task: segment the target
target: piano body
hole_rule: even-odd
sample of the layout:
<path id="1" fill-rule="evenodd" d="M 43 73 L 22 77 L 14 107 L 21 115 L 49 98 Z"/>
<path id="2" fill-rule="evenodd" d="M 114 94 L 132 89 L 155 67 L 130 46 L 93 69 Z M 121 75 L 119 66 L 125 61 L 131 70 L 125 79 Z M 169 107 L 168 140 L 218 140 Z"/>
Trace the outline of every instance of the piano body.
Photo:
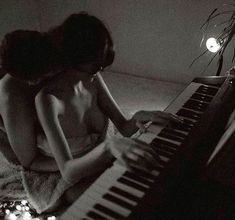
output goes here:
<path id="1" fill-rule="evenodd" d="M 176 114 L 184 118 L 184 123 L 180 124 L 176 123 L 162 127 L 152 123 L 149 127 L 149 131 L 138 138 L 146 142 L 155 149 L 162 159 L 162 164 L 152 172 L 147 172 L 139 170 L 132 171 L 128 171 L 114 162 L 110 167 L 105 170 L 83 194 L 64 212 L 59 219 L 63 220 L 67 219 L 71 220 L 80 219 L 193 219 L 228 219 L 234 214 L 233 210 L 235 199 L 234 187 L 221 183 L 215 180 L 208 175 L 208 167 L 207 162 L 221 136 L 222 136 L 229 118 L 235 107 L 235 78 L 231 76 L 227 77 L 208 76 L 194 79 L 172 103 L 164 111 Z M 218 169 L 214 166 L 214 170 Z"/>

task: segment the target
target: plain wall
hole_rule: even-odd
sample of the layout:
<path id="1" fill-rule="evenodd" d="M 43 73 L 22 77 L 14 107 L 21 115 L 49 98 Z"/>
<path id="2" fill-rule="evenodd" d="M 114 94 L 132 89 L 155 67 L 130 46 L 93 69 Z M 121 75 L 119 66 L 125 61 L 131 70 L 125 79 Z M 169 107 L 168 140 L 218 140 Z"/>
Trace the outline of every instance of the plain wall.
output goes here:
<path id="1" fill-rule="evenodd" d="M 212 75 L 216 73 L 216 59 L 207 70 L 206 72 L 202 73 L 211 58 L 213 54 L 209 54 L 203 57 L 199 60 L 189 69 L 191 63 L 201 52 L 205 50 L 205 43 L 200 48 L 200 43 L 202 36 L 202 32 L 200 27 L 212 10 L 224 2 L 220 0 L 109 0 L 9 0 L 7 1 L 0 1 L 0 35 L 1 39 L 5 33 L 17 29 L 33 29 L 45 31 L 52 27 L 61 23 L 66 17 L 72 13 L 84 10 L 101 18 L 107 25 L 112 33 L 116 48 L 116 56 L 115 61 L 110 68 L 111 71 L 126 74 L 130 74 L 153 79 L 178 82 L 182 83 L 188 82 L 195 77 L 201 75 Z M 228 52 L 225 56 L 225 66 L 222 72 L 232 66 L 231 60 L 233 48 L 229 48 Z M 217 33 L 217 29 L 210 29 L 207 37 L 212 36 Z"/>

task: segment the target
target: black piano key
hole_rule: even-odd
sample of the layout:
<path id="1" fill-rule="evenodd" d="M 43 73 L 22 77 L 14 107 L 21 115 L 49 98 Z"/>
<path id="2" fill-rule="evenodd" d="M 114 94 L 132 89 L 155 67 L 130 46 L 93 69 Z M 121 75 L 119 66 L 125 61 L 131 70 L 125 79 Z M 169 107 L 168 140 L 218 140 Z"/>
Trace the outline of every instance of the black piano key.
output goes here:
<path id="1" fill-rule="evenodd" d="M 184 139 L 183 139 L 180 137 L 178 137 L 169 133 L 163 132 L 161 132 L 157 135 L 160 137 L 161 137 L 171 140 L 176 141 L 180 143 L 182 143 Z"/>
<path id="2" fill-rule="evenodd" d="M 123 216 L 116 212 L 100 204 L 96 204 L 93 208 L 101 212 L 102 213 L 103 213 L 114 218 L 119 219 L 124 219 L 124 216 Z"/>
<path id="3" fill-rule="evenodd" d="M 183 109 L 183 108 L 179 110 L 176 114 L 176 115 L 184 117 L 195 120 L 199 120 L 201 116 L 201 114 L 195 112 L 187 109 Z"/>
<path id="4" fill-rule="evenodd" d="M 108 193 L 107 192 L 104 196 L 103 194 L 103 198 L 113 203 L 118 204 L 118 205 L 123 207 L 129 210 L 132 210 L 134 206 L 131 204 L 112 195 Z"/>
<path id="5" fill-rule="evenodd" d="M 177 148 L 173 148 L 163 144 L 159 144 L 154 146 L 154 150 L 159 149 L 169 153 L 170 154 L 174 154 L 175 152 L 176 150 L 177 152 Z"/>
<path id="6" fill-rule="evenodd" d="M 101 219 L 105 220 L 108 219 L 104 217 L 93 211 L 89 211 L 87 214 L 87 216 L 93 219 L 101 220 Z"/>
<path id="7" fill-rule="evenodd" d="M 119 188 L 115 187 L 112 187 L 108 190 L 115 193 L 128 199 L 133 201 L 138 202 L 139 200 L 139 198 L 132 194 L 130 194 L 130 193 L 123 190 Z"/>
<path id="8" fill-rule="evenodd" d="M 195 124 L 196 122 L 193 121 L 188 119 L 184 118 L 183 123 L 181 123 L 183 127 L 184 126 L 192 128 Z"/>
<path id="9" fill-rule="evenodd" d="M 147 185 L 151 185 L 153 183 L 147 179 L 143 178 L 142 176 L 138 175 L 133 172 L 126 171 L 123 175 L 124 176 L 128 178 L 132 179 L 143 184 Z"/>
<path id="10" fill-rule="evenodd" d="M 179 132 L 173 129 L 168 128 L 164 128 L 163 130 L 162 128 L 162 132 L 169 133 L 182 138 L 183 139 L 184 139 L 188 136 L 187 135 L 181 132 Z"/>
<path id="11" fill-rule="evenodd" d="M 179 145 L 172 143 L 168 141 L 157 138 L 154 138 L 151 143 L 152 146 L 156 146 L 157 147 L 159 145 L 164 145 L 168 146 L 172 148 L 176 148 L 174 149 L 178 148 Z"/>
<path id="12" fill-rule="evenodd" d="M 190 99 L 182 106 L 185 108 L 191 109 L 197 111 L 204 112 L 208 106 L 208 104 L 204 102 L 191 99 Z"/>
<path id="13" fill-rule="evenodd" d="M 164 150 L 157 147 L 157 148 L 154 149 L 154 150 L 158 155 L 163 156 L 168 158 L 172 158 L 174 154 L 173 154 L 169 152 Z"/>
<path id="14" fill-rule="evenodd" d="M 210 101 L 214 98 L 213 97 L 205 95 L 203 95 L 199 93 L 195 93 L 190 97 L 193 99 L 194 99 L 206 102 L 212 102 Z"/>
<path id="15" fill-rule="evenodd" d="M 156 178 L 155 176 L 148 172 L 137 168 L 132 168 L 134 173 L 139 173 L 137 174 L 141 176 L 141 177 L 153 180 Z"/>
<path id="16" fill-rule="evenodd" d="M 165 127 L 167 128 L 181 131 L 182 132 L 187 132 L 187 133 L 191 131 L 191 130 L 194 125 L 195 124 L 186 124 L 186 122 L 182 123 L 178 123 L 172 122 Z"/>
<path id="17" fill-rule="evenodd" d="M 125 178 L 122 177 L 118 179 L 118 183 L 119 182 L 123 184 L 127 185 L 138 190 L 142 192 L 147 192 L 148 188 L 144 187 L 144 186 L 129 180 Z"/>
<path id="18" fill-rule="evenodd" d="M 205 95 L 215 96 L 218 91 L 218 89 L 216 88 L 214 88 L 206 86 L 201 86 L 195 91 L 198 93 L 207 94 Z"/>

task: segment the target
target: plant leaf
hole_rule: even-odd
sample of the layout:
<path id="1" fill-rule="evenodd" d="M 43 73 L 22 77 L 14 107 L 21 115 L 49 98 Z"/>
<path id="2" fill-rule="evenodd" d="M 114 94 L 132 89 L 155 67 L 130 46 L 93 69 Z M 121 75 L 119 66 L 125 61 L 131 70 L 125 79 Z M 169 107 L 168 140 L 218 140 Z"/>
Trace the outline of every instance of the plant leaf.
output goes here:
<path id="1" fill-rule="evenodd" d="M 233 59 L 232 57 L 232 62 L 234 62 L 235 56 L 235 49 L 234 47 Z"/>
<path id="2" fill-rule="evenodd" d="M 196 61 L 197 60 L 208 52 L 208 49 L 206 49 L 206 50 L 202 52 L 199 56 L 194 59 L 190 65 L 189 68 L 192 67 L 192 66 Z"/>

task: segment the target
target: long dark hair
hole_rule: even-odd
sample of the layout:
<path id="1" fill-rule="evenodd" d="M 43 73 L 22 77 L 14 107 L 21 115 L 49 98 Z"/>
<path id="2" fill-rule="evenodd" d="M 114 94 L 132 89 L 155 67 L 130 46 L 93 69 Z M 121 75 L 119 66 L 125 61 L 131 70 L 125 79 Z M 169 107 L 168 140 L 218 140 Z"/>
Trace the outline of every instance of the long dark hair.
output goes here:
<path id="1" fill-rule="evenodd" d="M 54 48 L 48 35 L 46 35 L 37 31 L 25 30 L 16 30 L 5 35 L 2 41 L 0 48 L 1 65 L 3 70 L 15 77 L 24 80 L 28 80 L 38 78 L 43 74 L 47 73 L 50 69 L 56 62 L 56 53 Z"/>
<path id="2" fill-rule="evenodd" d="M 49 31 L 49 33 L 52 37 L 56 43 L 59 52 L 61 57 L 61 62 L 67 67 L 76 68 L 78 65 L 83 64 L 90 62 L 97 62 L 101 69 L 112 64 L 114 57 L 113 41 L 111 36 L 107 28 L 102 21 L 94 16 L 89 15 L 85 12 L 81 12 L 74 14 L 70 15 L 61 25 Z"/>

